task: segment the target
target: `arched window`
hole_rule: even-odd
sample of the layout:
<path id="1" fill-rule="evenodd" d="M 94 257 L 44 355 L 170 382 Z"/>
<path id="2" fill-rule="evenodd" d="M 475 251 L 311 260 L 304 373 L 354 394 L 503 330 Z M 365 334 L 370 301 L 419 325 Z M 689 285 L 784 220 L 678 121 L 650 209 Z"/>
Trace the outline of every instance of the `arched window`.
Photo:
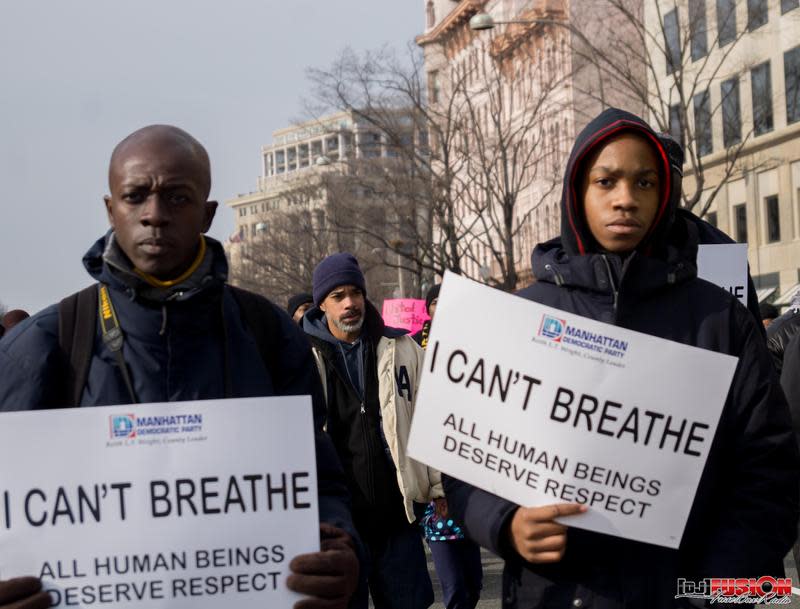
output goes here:
<path id="1" fill-rule="evenodd" d="M 434 27 L 435 23 L 435 12 L 433 0 L 429 0 L 427 4 L 427 10 L 426 8 L 427 16 L 427 26 L 430 30 L 430 28 Z"/>

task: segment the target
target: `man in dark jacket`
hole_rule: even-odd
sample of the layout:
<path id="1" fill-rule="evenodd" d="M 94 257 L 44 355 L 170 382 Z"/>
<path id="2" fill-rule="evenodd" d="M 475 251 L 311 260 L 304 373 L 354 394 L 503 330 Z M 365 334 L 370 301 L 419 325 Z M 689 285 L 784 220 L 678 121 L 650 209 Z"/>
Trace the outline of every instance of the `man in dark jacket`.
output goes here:
<path id="1" fill-rule="evenodd" d="M 758 325 L 753 316 L 728 292 L 696 277 L 696 226 L 675 213 L 681 186 L 672 179 L 667 155 L 656 134 L 640 118 L 614 109 L 603 112 L 579 135 L 566 170 L 562 198 L 562 237 L 537 246 L 532 256 L 533 271 L 537 281 L 519 295 L 537 302 L 640 332 L 738 357 L 739 361 L 678 550 L 674 550 L 546 522 L 543 511 L 563 516 L 572 506 L 546 506 L 532 511 L 445 476 L 448 504 L 473 538 L 506 559 L 503 607 L 545 608 L 590 607 L 599 609 L 629 607 L 661 608 L 683 606 L 687 599 L 675 599 L 678 578 L 697 580 L 708 577 L 756 577 L 782 574 L 782 560 L 795 538 L 798 503 L 798 451 L 793 438 L 787 405 L 775 378 Z"/>
<path id="2" fill-rule="evenodd" d="M 368 585 L 376 609 L 424 609 L 433 603 L 433 592 L 420 535 L 415 523 L 414 502 L 426 502 L 443 495 L 439 473 L 407 457 L 406 448 L 424 353 L 405 331 L 386 327 L 374 306 L 367 300 L 365 279 L 356 259 L 346 252 L 328 256 L 318 264 L 313 273 L 313 295 L 315 306 L 303 317 L 303 328 L 311 340 L 326 394 L 328 410 L 327 429 L 342 461 L 353 500 L 354 521 L 368 556 Z M 364 593 L 361 606 L 366 609 L 367 599 Z"/>
<path id="3" fill-rule="evenodd" d="M 0 411 L 77 406 L 91 406 L 261 396 L 313 394 L 315 410 L 315 439 L 319 486 L 322 551 L 293 559 L 288 587 L 312 596 L 303 607 L 346 607 L 357 582 L 358 561 L 354 551 L 354 534 L 342 472 L 331 443 L 322 430 L 324 411 L 311 350 L 300 329 L 278 308 L 263 300 L 263 311 L 270 316 L 275 348 L 280 350 L 268 365 L 233 293 L 226 284 L 227 264 L 221 244 L 204 236 L 213 219 L 217 203 L 209 200 L 210 169 L 207 151 L 190 134 L 171 126 L 151 126 L 132 133 L 115 148 L 109 168 L 110 195 L 104 198 L 111 230 L 91 247 L 83 261 L 89 275 L 105 289 L 123 335 L 122 365 L 98 331 L 93 332 L 88 372 L 74 405 L 64 383 L 70 361 L 61 351 L 59 339 L 59 306 L 50 306 L 12 329 L 0 343 Z M 0 582 L 0 608 L 29 609 L 49 606 L 49 598 L 35 578 L 21 578 Z"/>

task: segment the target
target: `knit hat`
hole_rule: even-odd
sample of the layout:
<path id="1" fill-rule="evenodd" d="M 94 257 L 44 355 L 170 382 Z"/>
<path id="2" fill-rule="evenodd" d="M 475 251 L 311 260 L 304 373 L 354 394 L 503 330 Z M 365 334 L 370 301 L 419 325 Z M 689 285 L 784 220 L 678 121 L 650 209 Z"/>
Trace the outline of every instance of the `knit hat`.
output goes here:
<path id="1" fill-rule="evenodd" d="M 287 304 L 287 311 L 290 317 L 293 317 L 298 308 L 304 304 L 309 303 L 313 303 L 313 298 L 311 294 L 307 293 L 299 293 L 290 297 Z"/>
<path id="2" fill-rule="evenodd" d="M 430 305 L 434 299 L 438 298 L 441 286 L 441 284 L 436 284 L 429 289 L 426 296 L 426 311 L 429 312 Z"/>
<path id="3" fill-rule="evenodd" d="M 348 253 L 338 253 L 329 256 L 322 260 L 315 268 L 313 274 L 313 285 L 312 289 L 314 304 L 318 306 L 336 287 L 344 285 L 353 285 L 360 288 L 366 296 L 365 280 L 364 276 L 355 257 Z"/>

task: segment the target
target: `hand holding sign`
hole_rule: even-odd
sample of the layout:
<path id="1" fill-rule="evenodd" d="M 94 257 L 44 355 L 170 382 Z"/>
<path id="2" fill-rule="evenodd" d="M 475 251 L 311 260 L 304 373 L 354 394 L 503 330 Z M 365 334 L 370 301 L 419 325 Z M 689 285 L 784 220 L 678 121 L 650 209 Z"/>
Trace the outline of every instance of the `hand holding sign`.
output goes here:
<path id="1" fill-rule="evenodd" d="M 514 549 L 524 560 L 533 563 L 550 563 L 560 561 L 566 548 L 567 536 L 567 527 L 558 523 L 553 519 L 587 512 L 587 506 L 576 504 L 555 504 L 547 506 L 528 508 L 521 507 L 516 509 L 509 528 L 509 538 Z"/>
<path id="2" fill-rule="evenodd" d="M 322 522 L 320 528 L 322 539 L 320 552 L 304 554 L 294 558 L 290 564 L 292 574 L 287 579 L 287 586 L 294 591 L 312 597 L 296 602 L 294 609 L 346 609 L 358 583 L 359 564 L 351 537 L 343 530 Z"/>
<path id="3" fill-rule="evenodd" d="M 2 581 L 0 581 L 0 609 L 12 608 L 15 609 L 45 609 L 51 606 L 50 598 L 48 594 L 42 591 L 42 585 L 40 580 L 35 577 L 20 577 Z"/>

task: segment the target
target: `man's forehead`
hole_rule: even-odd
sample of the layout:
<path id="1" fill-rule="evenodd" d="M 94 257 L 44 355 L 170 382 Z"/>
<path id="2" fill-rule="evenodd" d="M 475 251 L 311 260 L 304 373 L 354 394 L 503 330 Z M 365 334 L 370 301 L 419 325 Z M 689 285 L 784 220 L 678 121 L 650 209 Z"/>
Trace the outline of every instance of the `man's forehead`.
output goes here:
<path id="1" fill-rule="evenodd" d="M 347 284 L 335 287 L 328 295 L 333 295 L 339 293 L 344 293 L 348 292 L 355 291 L 361 292 L 361 288 L 351 284 Z"/>

